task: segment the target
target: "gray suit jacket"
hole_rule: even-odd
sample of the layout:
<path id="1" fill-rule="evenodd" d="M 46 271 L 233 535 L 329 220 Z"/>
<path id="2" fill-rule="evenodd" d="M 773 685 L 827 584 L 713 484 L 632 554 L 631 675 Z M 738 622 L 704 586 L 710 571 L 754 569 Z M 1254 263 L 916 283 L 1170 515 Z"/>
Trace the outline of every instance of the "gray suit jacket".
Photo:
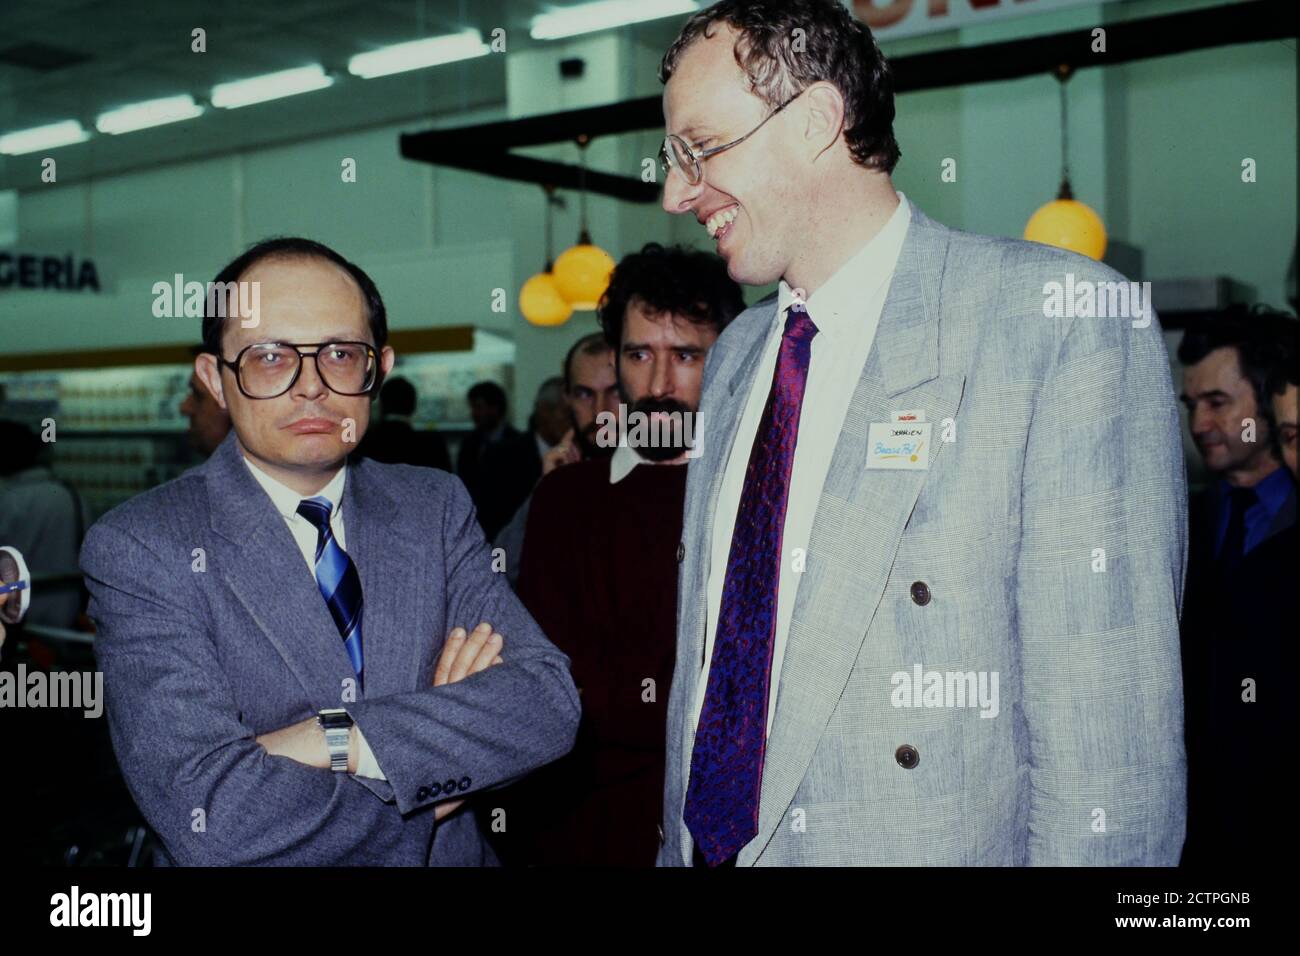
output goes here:
<path id="1" fill-rule="evenodd" d="M 1044 286 L 1047 281 L 1120 281 L 1122 276 L 1092 260 L 1045 246 L 954 231 L 927 218 L 915 207 L 872 348 L 853 396 L 820 498 L 796 598 L 764 766 L 758 835 L 740 852 L 739 865 L 877 864 L 976 865 L 1176 864 L 1185 832 L 1185 774 L 1178 622 L 1186 553 L 1185 476 L 1174 396 L 1158 321 L 1138 330 L 1125 318 L 1046 318 Z M 694 735 L 693 706 L 703 661 L 711 532 L 722 473 L 776 307 L 773 296 L 744 312 L 721 335 L 707 359 L 701 402 L 705 450 L 689 467 L 679 585 L 677 662 L 669 704 L 662 865 L 690 865 L 693 843 L 682 817 Z M 894 674 L 924 671 L 998 673 L 1000 711 L 990 719 L 973 707 L 893 706 Z M 869 425 L 911 408 L 924 410 L 933 430 L 928 471 L 866 469 Z M 928 585 L 928 603 L 913 598 L 915 582 Z M 943 420 L 953 419 L 952 441 L 940 440 Z"/>
<path id="2" fill-rule="evenodd" d="M 343 497 L 348 552 L 357 566 L 364 595 L 365 687 L 353 703 L 340 703 L 344 680 L 355 676 L 323 598 L 285 522 L 244 464 L 232 433 L 207 463 L 118 507 L 90 528 L 82 553 L 114 747 L 130 792 L 177 864 L 310 864 L 478 865 L 495 862 L 469 807 L 492 807 L 490 795 L 435 823 L 432 805 L 450 792 L 462 798 L 513 780 L 571 750 L 580 712 L 566 657 L 549 643 L 490 562 L 490 555 L 460 479 L 433 469 L 352 460 Z M 309 718 L 319 709 L 343 706 L 351 713 L 387 777 L 387 782 L 313 768 L 265 752 L 254 736 Z M 472 628 L 483 619 L 505 635 L 504 663 L 452 685 L 432 688 L 432 674 L 447 631 L 458 624 Z"/>

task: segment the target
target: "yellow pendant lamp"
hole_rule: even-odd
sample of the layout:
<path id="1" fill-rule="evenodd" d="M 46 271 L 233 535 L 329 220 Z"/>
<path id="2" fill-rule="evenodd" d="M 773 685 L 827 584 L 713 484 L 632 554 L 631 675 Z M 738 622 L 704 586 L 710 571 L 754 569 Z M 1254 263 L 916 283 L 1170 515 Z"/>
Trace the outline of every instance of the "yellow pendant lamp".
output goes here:
<path id="1" fill-rule="evenodd" d="M 615 263 L 611 256 L 602 249 L 592 243 L 588 232 L 584 229 L 580 235 L 578 244 L 565 251 L 556 261 L 553 273 L 558 292 L 571 306 L 573 310 L 595 310 L 608 285 Z"/>
<path id="2" fill-rule="evenodd" d="M 552 209 L 559 201 L 554 195 L 554 185 L 544 185 L 546 197 L 545 240 L 547 261 L 543 272 L 533 275 L 522 286 L 519 296 L 520 308 L 526 320 L 535 326 L 548 327 L 563 325 L 571 316 L 574 309 L 561 294 L 553 272 L 552 259 Z"/>
<path id="3" fill-rule="evenodd" d="M 1095 211 L 1085 204 L 1074 199 L 1068 176 L 1068 108 L 1066 94 L 1066 83 L 1074 71 L 1070 64 L 1060 64 L 1055 71 L 1060 91 L 1062 146 L 1062 179 L 1057 198 L 1037 209 L 1029 219 L 1024 232 L 1024 239 L 1067 249 L 1100 261 L 1107 247 L 1107 237 L 1104 225 Z"/>
<path id="4" fill-rule="evenodd" d="M 581 164 L 580 179 L 581 228 L 578 243 L 561 254 L 555 262 L 553 273 L 559 293 L 574 310 L 595 310 L 608 285 L 615 263 L 613 258 L 605 251 L 592 243 L 587 223 L 585 182 L 587 135 L 583 134 L 578 137 Z"/>

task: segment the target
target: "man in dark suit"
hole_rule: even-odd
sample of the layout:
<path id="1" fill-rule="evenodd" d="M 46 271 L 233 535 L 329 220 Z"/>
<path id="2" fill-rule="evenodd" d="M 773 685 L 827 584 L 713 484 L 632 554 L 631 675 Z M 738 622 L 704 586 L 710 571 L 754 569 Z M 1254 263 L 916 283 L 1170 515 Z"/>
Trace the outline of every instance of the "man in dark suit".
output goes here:
<path id="1" fill-rule="evenodd" d="M 393 363 L 382 299 L 367 274 L 335 252 L 309 240 L 290 238 L 262 242 L 219 273 L 203 328 L 207 353 L 195 360 L 198 375 L 231 415 L 233 431 L 204 465 L 111 511 L 91 529 L 82 552 L 114 747 L 131 793 L 165 848 L 160 863 L 190 865 L 482 865 L 495 861 L 465 800 L 524 775 L 569 751 L 580 711 L 565 657 L 547 640 L 492 565 L 464 486 L 446 472 L 346 458 L 368 425 L 371 390 Z"/>
<path id="2" fill-rule="evenodd" d="M 451 472 L 451 460 L 445 441 L 437 431 L 415 431 L 411 421 L 417 405 L 417 391 L 407 379 L 393 378 L 386 381 L 380 389 L 381 420 L 369 429 L 357 449 L 357 454 L 383 463 L 411 465 L 436 468 Z"/>
<path id="3" fill-rule="evenodd" d="M 1295 710 L 1288 677 L 1296 667 L 1294 635 L 1297 613 L 1296 487 L 1292 474 L 1281 464 L 1267 383 L 1277 367 L 1295 353 L 1295 321 L 1268 309 L 1238 310 L 1210 323 L 1189 328 L 1177 353 L 1185 367 L 1182 399 L 1188 410 L 1191 433 L 1214 483 L 1191 499 L 1189 507 L 1189 561 L 1182 624 L 1188 776 L 1188 832 L 1182 859 L 1183 866 L 1254 862 L 1288 852 L 1294 829 L 1283 824 L 1291 815 L 1283 803 L 1285 762 L 1278 757 L 1289 748 Z"/>
<path id="4" fill-rule="evenodd" d="M 456 471 L 478 508 L 484 479 L 483 459 L 492 447 L 518 436 L 519 432 L 509 424 L 507 417 L 507 397 L 503 388 L 495 382 L 483 381 L 472 386 L 466 395 L 475 429 L 462 440 L 457 454 Z"/>
<path id="5" fill-rule="evenodd" d="M 499 531 L 508 523 L 531 494 L 543 471 L 543 458 L 564 438 L 569 418 L 562 379 L 557 376 L 547 380 L 539 390 L 534 403 L 528 430 L 493 446 L 483 455 L 480 492 L 476 500 L 480 521 L 489 540 L 495 540 Z"/>

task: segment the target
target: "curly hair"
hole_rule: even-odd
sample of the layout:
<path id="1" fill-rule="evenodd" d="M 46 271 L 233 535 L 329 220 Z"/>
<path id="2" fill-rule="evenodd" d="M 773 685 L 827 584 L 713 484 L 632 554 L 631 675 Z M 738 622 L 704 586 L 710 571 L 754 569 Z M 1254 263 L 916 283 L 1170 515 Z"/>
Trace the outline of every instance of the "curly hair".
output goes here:
<path id="1" fill-rule="evenodd" d="M 651 313 L 680 315 L 697 324 L 714 325 L 719 333 L 746 307 L 740 286 L 728 275 L 725 263 L 715 255 L 678 246 L 666 247 L 654 242 L 646 244 L 639 252 L 627 255 L 618 263 L 598 307 L 598 319 L 609 346 L 617 352 L 620 348 L 627 307 L 634 300 L 640 300 Z"/>
<path id="2" fill-rule="evenodd" d="M 845 103 L 844 138 L 855 163 L 889 174 L 902 156 L 892 129 L 895 115 L 893 74 L 867 26 L 853 17 L 837 0 L 724 0 L 692 16 L 663 57 L 658 78 L 665 85 L 671 77 L 684 50 L 701 37 L 713 37 L 713 25 L 724 22 L 741 34 L 734 48 L 735 59 L 748 78 L 752 92 L 774 109 L 816 81 L 829 81 L 840 91 Z"/>

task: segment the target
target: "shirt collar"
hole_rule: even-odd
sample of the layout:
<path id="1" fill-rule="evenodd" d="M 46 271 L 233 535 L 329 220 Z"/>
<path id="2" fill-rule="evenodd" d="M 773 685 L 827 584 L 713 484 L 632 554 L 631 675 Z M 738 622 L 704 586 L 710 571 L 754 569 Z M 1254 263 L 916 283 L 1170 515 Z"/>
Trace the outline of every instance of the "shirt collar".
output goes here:
<path id="1" fill-rule="evenodd" d="M 1254 485 L 1252 489 L 1256 494 L 1258 504 L 1262 506 L 1270 520 L 1280 512 L 1293 491 L 1294 484 L 1289 472 L 1284 466 L 1279 466 L 1275 471 Z M 1223 492 L 1223 500 L 1227 501 L 1227 493 L 1231 488 L 1226 481 L 1221 481 Z"/>
<path id="2" fill-rule="evenodd" d="M 635 449 L 625 444 L 619 444 L 610 459 L 610 484 L 616 484 L 628 476 L 637 465 L 644 463 L 644 460 Z"/>
<path id="3" fill-rule="evenodd" d="M 910 205 L 903 192 L 896 192 L 900 202 L 882 229 L 807 299 L 806 306 L 819 334 L 828 334 L 833 338 L 847 335 L 856 324 L 870 293 L 864 296 L 864 289 L 873 293 L 895 268 L 910 221 Z M 787 308 L 797 300 L 792 289 L 783 278 L 779 283 L 776 321 L 783 327 Z"/>
<path id="4" fill-rule="evenodd" d="M 253 476 L 270 497 L 278 512 L 287 519 L 296 517 L 299 504 L 305 497 L 280 482 L 252 463 L 248 458 L 244 457 L 244 461 Z M 311 497 L 324 497 L 331 503 L 332 515 L 337 515 L 341 508 L 342 496 L 345 484 L 347 468 L 345 463 L 337 472 L 326 486 Z"/>

